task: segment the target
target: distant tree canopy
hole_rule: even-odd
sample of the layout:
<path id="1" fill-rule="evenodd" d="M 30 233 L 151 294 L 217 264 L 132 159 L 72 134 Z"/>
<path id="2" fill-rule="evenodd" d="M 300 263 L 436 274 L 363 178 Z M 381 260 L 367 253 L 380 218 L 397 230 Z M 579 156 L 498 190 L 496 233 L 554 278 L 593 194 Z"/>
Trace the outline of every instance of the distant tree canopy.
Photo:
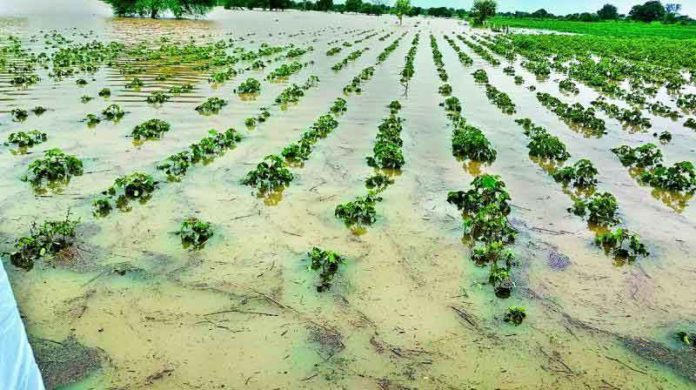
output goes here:
<path id="1" fill-rule="evenodd" d="M 619 15 L 617 7 L 611 4 L 605 4 L 601 9 L 597 11 L 597 15 L 599 19 L 606 20 L 615 20 L 619 18 Z"/>
<path id="2" fill-rule="evenodd" d="M 167 12 L 171 12 L 175 17 L 180 18 L 186 16 L 204 15 L 217 4 L 217 0 L 102 0 L 110 5 L 117 16 L 135 16 L 156 18 Z"/>
<path id="3" fill-rule="evenodd" d="M 631 19 L 646 22 L 650 22 L 658 20 L 662 20 L 666 16 L 667 12 L 665 8 L 660 1 L 649 1 L 641 5 L 637 5 L 632 8 L 629 14 Z"/>
<path id="4" fill-rule="evenodd" d="M 475 0 L 471 11 L 471 15 L 473 19 L 474 24 L 479 25 L 483 24 L 488 18 L 495 16 L 497 7 L 497 2 L 494 0 Z"/>
<path id="5" fill-rule="evenodd" d="M 618 13 L 617 7 L 611 4 L 606 4 L 595 13 L 577 13 L 560 16 L 556 16 L 541 9 L 532 13 L 519 11 L 513 13 L 507 12 L 499 13 L 500 16 L 520 18 L 533 18 L 591 22 L 626 19 L 643 22 L 650 22 L 659 21 L 663 23 L 676 23 L 689 24 L 694 22 L 694 20 L 685 15 L 679 15 L 681 8 L 680 4 L 670 3 L 663 6 L 659 1 L 648 1 L 646 3 L 634 6 L 627 17 Z"/>
<path id="6" fill-rule="evenodd" d="M 402 22 L 403 16 L 408 14 L 411 8 L 411 5 L 410 0 L 396 0 L 396 2 L 394 6 L 394 13 L 399 19 L 400 25 Z"/>

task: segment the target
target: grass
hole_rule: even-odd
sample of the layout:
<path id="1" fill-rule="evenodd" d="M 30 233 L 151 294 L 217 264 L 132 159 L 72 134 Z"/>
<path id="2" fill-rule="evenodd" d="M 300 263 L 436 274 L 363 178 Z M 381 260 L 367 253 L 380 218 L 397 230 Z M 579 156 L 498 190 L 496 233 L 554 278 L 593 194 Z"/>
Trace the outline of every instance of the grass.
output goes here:
<path id="1" fill-rule="evenodd" d="M 490 20 L 489 26 L 505 26 L 521 28 L 530 28 L 599 36 L 610 36 L 626 38 L 658 38 L 677 39 L 696 40 L 696 25 L 688 25 L 653 23 L 647 23 L 623 21 L 583 22 L 547 19 L 495 17 Z"/>

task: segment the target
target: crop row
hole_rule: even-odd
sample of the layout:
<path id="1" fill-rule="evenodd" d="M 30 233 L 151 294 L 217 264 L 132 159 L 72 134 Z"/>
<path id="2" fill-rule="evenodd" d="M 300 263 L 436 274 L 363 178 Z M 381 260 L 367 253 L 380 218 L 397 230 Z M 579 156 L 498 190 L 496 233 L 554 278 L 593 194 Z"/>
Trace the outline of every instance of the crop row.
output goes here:
<path id="1" fill-rule="evenodd" d="M 379 125 L 372 156 L 367 157 L 367 164 L 375 170 L 374 175 L 366 179 L 365 184 L 368 191 L 366 195 L 357 197 L 352 201 L 340 204 L 335 209 L 335 216 L 343 221 L 346 226 L 350 228 L 356 233 L 361 233 L 368 226 L 376 222 L 376 205 L 383 200 L 379 195 L 390 185 L 394 183 L 393 173 L 398 172 L 405 163 L 402 151 L 403 141 L 401 137 L 403 119 L 397 115 L 401 109 L 401 105 L 398 101 L 394 101 L 389 104 L 390 114 Z"/>
<path id="2" fill-rule="evenodd" d="M 566 193 L 571 197 L 573 204 L 569 211 L 578 216 L 586 218 L 591 227 L 596 233 L 595 241 L 596 245 L 602 248 L 606 254 L 612 256 L 618 264 L 635 261 L 639 256 L 649 256 L 648 251 L 638 235 L 623 227 L 615 227 L 621 223 L 618 210 L 618 202 L 614 195 L 608 192 L 596 192 L 597 176 L 598 172 L 590 160 L 580 159 L 572 165 L 563 167 L 563 163 L 570 157 L 565 145 L 556 137 L 549 134 L 547 130 L 542 127 L 534 125 L 530 118 L 516 120 L 530 141 L 527 146 L 530 157 L 547 170 L 554 180 L 562 184 Z M 569 191 L 569 187 L 573 187 L 573 191 Z"/>
<path id="3" fill-rule="evenodd" d="M 420 37 L 420 33 L 416 33 L 416 34 L 412 41 L 411 46 L 405 58 L 405 63 L 404 67 L 401 72 L 401 82 L 406 85 L 411 79 L 415 73 L 414 62 L 415 57 Z"/>

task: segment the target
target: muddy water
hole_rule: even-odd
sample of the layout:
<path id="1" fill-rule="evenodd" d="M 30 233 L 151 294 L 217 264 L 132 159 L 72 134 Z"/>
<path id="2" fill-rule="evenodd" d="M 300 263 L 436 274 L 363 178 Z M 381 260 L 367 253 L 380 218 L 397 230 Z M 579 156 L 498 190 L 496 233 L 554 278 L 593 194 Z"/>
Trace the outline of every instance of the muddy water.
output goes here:
<path id="1" fill-rule="evenodd" d="M 35 338 L 61 341 L 71 336 L 103 353 L 102 367 L 71 388 L 396 388 L 400 385 L 423 388 L 687 388 L 694 384 L 677 372 L 627 350 L 622 339 L 637 337 L 655 340 L 677 351 L 670 332 L 696 321 L 696 298 L 691 287 L 696 269 L 691 260 L 696 217 L 691 206 L 679 213 L 663 204 L 633 180 L 608 150 L 621 142 L 636 145 L 650 137 L 623 132 L 619 123 L 608 120 L 609 134 L 599 140 L 581 137 L 539 104 L 532 93 L 461 45 L 476 63 L 464 69 L 440 34 L 464 30 L 453 21 L 406 20 L 404 27 L 393 24 L 395 19 L 307 13 L 214 12 L 207 21 L 159 21 L 111 19 L 102 8 L 81 17 L 2 18 L 2 33 L 18 34 L 30 48 L 29 36 L 54 28 L 65 34 L 93 31 L 98 39 L 131 43 L 163 37 L 185 41 L 192 37 L 200 41 L 246 37 L 237 44 L 253 49 L 263 42 L 316 47 L 300 59 L 316 61 L 283 83 L 262 82 L 262 92 L 256 100 L 242 101 L 231 90 L 249 75 L 261 79 L 281 61 L 262 71 L 246 73 L 215 89 L 206 82 L 207 74 L 180 68 L 167 82 L 155 82 L 155 68 L 140 93 L 122 88 L 128 80 L 114 68 L 104 67 L 81 89 L 71 77 L 57 83 L 47 77 L 24 91 L 0 83 L 0 137 L 18 130 L 36 128 L 47 132 L 50 140 L 23 156 L 0 153 L 4 173 L 0 181 L 0 236 L 5 250 L 37 220 L 62 218 L 68 208 L 81 219 L 78 256 L 72 263 L 39 264 L 28 273 L 5 262 L 29 333 Z M 513 271 L 518 288 L 511 299 L 498 300 L 486 285 L 487 271 L 473 266 L 461 241 L 461 217 L 445 200 L 448 190 L 466 189 L 473 175 L 450 154 L 450 130 L 437 93 L 438 81 L 427 37 L 431 30 L 437 37 L 455 95 L 462 100 L 464 117 L 485 132 L 498 151 L 497 162 L 480 170 L 502 175 L 510 190 L 514 205 L 512 217 L 521 234 L 515 248 L 522 264 Z M 620 268 L 591 244 L 593 236 L 584 223 L 566 212 L 571 202 L 554 181 L 527 157 L 526 140 L 514 118 L 530 117 L 566 143 L 574 159 L 589 158 L 600 168 L 600 187 L 617 195 L 626 226 L 641 233 L 654 255 Z M 330 58 L 324 54 L 332 40 L 355 40 L 365 30 L 408 32 L 398 49 L 377 70 L 360 95 L 347 96 L 348 112 L 339 118 L 340 126 L 321 142 L 303 167 L 292 168 L 296 178 L 278 204 L 270 207 L 239 182 L 257 162 L 295 140 L 341 93 L 342 88 L 398 35 L 380 43 L 376 37 Z M 246 139 L 210 165 L 193 167 L 180 183 L 164 184 L 147 204 L 97 220 L 91 216 L 90 201 L 118 176 L 138 170 L 153 172 L 157 162 L 203 137 L 209 128 L 238 128 Z M 352 235 L 333 215 L 335 206 L 364 193 L 363 180 L 373 172 L 365 163 L 387 104 L 396 98 L 403 102 L 405 167 L 378 206 L 378 222 L 362 236 Z M 37 196 L 18 177 L 43 150 L 57 146 L 84 159 L 86 175 L 74 178 L 62 193 Z M 316 275 L 308 271 L 305 253 L 314 246 L 333 249 L 350 259 L 330 292 L 316 293 Z M 246 131 L 243 120 L 268 105 L 289 82 L 300 83 L 313 73 L 322 81 L 296 105 L 284 110 L 273 106 L 270 121 Z M 183 218 L 193 215 L 213 223 L 215 235 L 202 251 L 185 251 L 174 233 Z M 487 69 L 492 84 L 510 95 L 519 110 L 516 116 L 502 116 L 469 74 L 479 67 Z M 127 136 L 134 125 L 151 118 L 167 119 L 173 128 L 163 139 L 135 146 Z M 195 83 L 194 90 L 156 108 L 143 102 L 149 92 L 185 82 Z M 663 149 L 669 160 L 694 159 L 685 128 L 660 123 L 675 134 L 675 142 Z M 129 112 L 117 125 L 104 121 L 90 130 L 81 120 L 87 113 L 98 112 L 113 101 Z M 414 32 L 421 31 L 414 76 L 406 90 L 398 80 Z M 217 116 L 200 116 L 193 108 L 212 95 L 230 100 Z M 7 112 L 14 107 L 30 108 L 40 103 L 51 110 L 21 123 L 11 122 Z M 528 319 L 518 328 L 503 324 L 502 313 L 511 305 L 527 306 Z M 366 46 L 372 48 L 337 74 L 329 68 L 354 49 Z M 553 80 L 537 81 L 517 65 L 517 72 L 540 89 L 559 94 Z M 95 96 L 102 87 L 112 88 L 112 97 L 80 104 L 81 94 Z M 568 265 L 561 270 L 548 266 L 551 254 L 568 256 Z M 576 99 L 587 105 L 595 93 L 584 88 Z"/>

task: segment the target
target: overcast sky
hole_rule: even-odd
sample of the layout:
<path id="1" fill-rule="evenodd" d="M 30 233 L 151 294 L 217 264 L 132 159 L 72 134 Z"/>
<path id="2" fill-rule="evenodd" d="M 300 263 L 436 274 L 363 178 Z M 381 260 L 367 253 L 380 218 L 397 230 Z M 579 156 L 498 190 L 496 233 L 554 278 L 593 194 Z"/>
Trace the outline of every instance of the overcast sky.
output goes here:
<path id="1" fill-rule="evenodd" d="M 100 14 L 109 11 L 99 0 L 0 0 L 0 15 L 24 16 L 38 13 L 45 14 L 75 14 L 96 13 Z M 532 11 L 543 8 L 550 12 L 557 14 L 563 14 L 579 12 L 591 12 L 595 11 L 608 2 L 617 6 L 622 13 L 627 13 L 633 5 L 645 2 L 633 0 L 512 0 L 498 0 L 499 10 L 504 11 L 513 11 L 517 10 Z M 426 7 L 435 6 L 444 6 L 458 8 L 470 8 L 474 0 L 411 0 L 414 5 Z M 696 0 L 672 0 L 663 2 L 682 3 L 684 13 L 696 18 Z"/>

